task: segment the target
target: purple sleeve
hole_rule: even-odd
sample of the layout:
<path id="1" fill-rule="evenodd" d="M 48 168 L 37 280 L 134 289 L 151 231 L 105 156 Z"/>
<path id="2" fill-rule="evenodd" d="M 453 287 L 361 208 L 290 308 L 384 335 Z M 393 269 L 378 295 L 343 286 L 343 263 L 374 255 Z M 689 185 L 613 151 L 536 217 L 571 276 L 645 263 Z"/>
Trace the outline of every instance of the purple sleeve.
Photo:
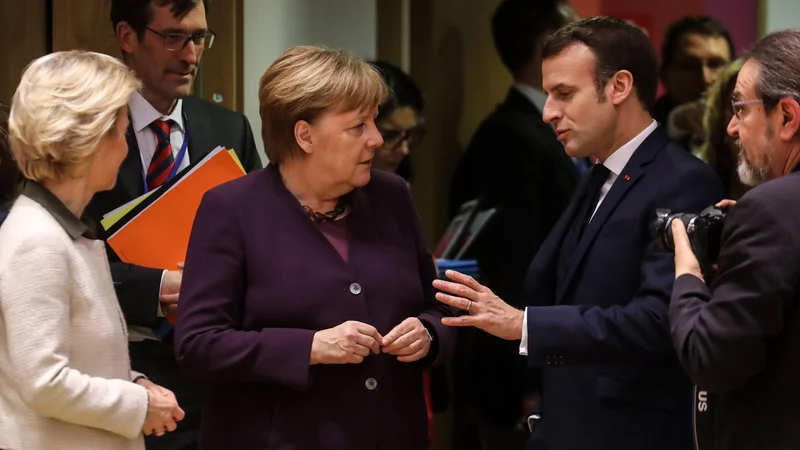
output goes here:
<path id="1" fill-rule="evenodd" d="M 180 366 L 194 377 L 213 382 L 251 382 L 274 383 L 302 391 L 308 390 L 310 379 L 310 354 L 314 331 L 302 329 L 267 329 L 248 331 L 241 330 L 246 285 L 245 278 L 245 249 L 247 239 L 239 223 L 239 215 L 234 208 L 238 201 L 226 196 L 225 191 L 213 190 L 204 196 L 195 218 L 186 259 L 175 332 L 175 353 Z"/>

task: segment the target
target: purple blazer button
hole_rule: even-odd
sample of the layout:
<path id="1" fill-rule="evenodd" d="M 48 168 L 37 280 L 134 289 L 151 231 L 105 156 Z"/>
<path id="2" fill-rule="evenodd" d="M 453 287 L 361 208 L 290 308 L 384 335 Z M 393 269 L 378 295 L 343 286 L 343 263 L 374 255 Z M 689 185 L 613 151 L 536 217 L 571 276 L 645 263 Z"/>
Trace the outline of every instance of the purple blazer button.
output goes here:
<path id="1" fill-rule="evenodd" d="M 349 288 L 350 292 L 354 295 L 358 295 L 362 292 L 362 288 L 360 284 L 358 283 L 352 283 Z"/>
<path id="2" fill-rule="evenodd" d="M 376 389 L 378 384 L 376 380 L 371 377 L 366 380 L 365 385 L 367 389 L 372 391 Z"/>

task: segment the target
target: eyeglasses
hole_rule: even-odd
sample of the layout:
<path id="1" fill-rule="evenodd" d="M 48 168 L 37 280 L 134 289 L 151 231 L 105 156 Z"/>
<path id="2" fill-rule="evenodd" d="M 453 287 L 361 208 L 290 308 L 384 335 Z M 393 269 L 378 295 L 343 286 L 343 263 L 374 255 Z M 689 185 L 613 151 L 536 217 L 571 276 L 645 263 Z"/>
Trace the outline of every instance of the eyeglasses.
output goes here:
<path id="1" fill-rule="evenodd" d="M 399 146 L 403 141 L 407 142 L 409 148 L 415 148 L 421 141 L 425 134 L 425 128 L 420 127 L 404 130 L 379 130 L 380 133 L 384 141 L 384 147 L 392 150 Z"/>
<path id="2" fill-rule="evenodd" d="M 762 104 L 764 100 L 750 100 L 738 101 L 732 100 L 731 102 L 734 114 L 738 120 L 742 120 L 741 113 L 743 110 L 743 106 L 753 104 Z"/>
<path id="3" fill-rule="evenodd" d="M 147 26 L 146 29 L 156 34 L 162 38 L 164 44 L 164 48 L 169 51 L 179 51 L 186 47 L 189 42 L 193 42 L 195 46 L 202 47 L 207 49 L 212 47 L 215 37 L 215 33 L 209 30 L 200 32 L 194 34 L 176 33 L 163 33 L 155 30 Z"/>

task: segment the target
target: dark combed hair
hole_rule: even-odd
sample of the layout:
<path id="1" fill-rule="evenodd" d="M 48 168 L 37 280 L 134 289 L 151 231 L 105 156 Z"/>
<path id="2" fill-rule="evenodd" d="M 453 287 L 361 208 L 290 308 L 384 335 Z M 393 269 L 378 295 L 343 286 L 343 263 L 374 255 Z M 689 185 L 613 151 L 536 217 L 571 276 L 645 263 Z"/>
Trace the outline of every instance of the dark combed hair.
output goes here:
<path id="1" fill-rule="evenodd" d="M 396 108 L 406 106 L 411 107 L 418 115 L 422 114 L 425 104 L 424 94 L 420 88 L 409 75 L 399 68 L 385 61 L 372 61 L 371 64 L 376 68 L 383 78 L 389 89 L 389 95 L 387 99 L 379 108 L 379 117 L 390 113 Z"/>
<path id="2" fill-rule="evenodd" d="M 790 98 L 800 103 L 800 30 L 785 30 L 772 33 L 759 40 L 742 58 L 746 61 L 752 60 L 759 68 L 755 88 L 757 93 L 763 101 L 764 109 L 768 113 L 774 108 L 781 99 Z"/>
<path id="3" fill-rule="evenodd" d="M 730 34 L 726 28 L 717 20 L 709 16 L 701 15 L 699 16 L 691 16 L 685 17 L 671 24 L 666 31 L 661 51 L 662 63 L 662 68 L 669 68 L 673 61 L 680 46 L 682 37 L 688 34 L 695 34 L 708 37 L 721 37 L 725 39 L 729 47 L 731 59 L 735 59 L 735 48 Z"/>
<path id="4" fill-rule="evenodd" d="M 599 16 L 582 20 L 568 25 L 558 30 L 546 41 L 542 56 L 544 60 L 556 56 L 573 44 L 583 44 L 596 55 L 595 82 L 599 96 L 608 81 L 614 74 L 622 70 L 628 70 L 632 75 L 637 96 L 643 107 L 648 110 L 652 109 L 656 98 L 658 86 L 658 61 L 656 53 L 648 37 L 640 27 L 621 19 L 607 16 Z"/>
<path id="5" fill-rule="evenodd" d="M 114 30 L 120 22 L 126 22 L 135 30 L 140 39 L 143 35 L 147 26 L 151 22 L 153 13 L 151 4 L 159 6 L 171 6 L 171 11 L 175 17 L 182 18 L 194 9 L 198 4 L 202 2 L 207 13 L 210 6 L 210 0 L 111 0 L 111 4 L 110 19 Z"/>
<path id="6" fill-rule="evenodd" d="M 555 30 L 565 25 L 565 19 L 559 12 L 556 0 L 504 0 L 497 7 L 492 17 L 491 24 L 494 45 L 503 63 L 510 72 L 514 73 L 524 68 L 533 59 L 537 43 L 547 31 Z"/>
<path id="7" fill-rule="evenodd" d="M 11 154 L 8 133 L 9 107 L 0 102 L 0 207 L 4 208 L 8 208 L 15 199 L 18 193 L 18 189 L 22 180 L 22 176 Z"/>

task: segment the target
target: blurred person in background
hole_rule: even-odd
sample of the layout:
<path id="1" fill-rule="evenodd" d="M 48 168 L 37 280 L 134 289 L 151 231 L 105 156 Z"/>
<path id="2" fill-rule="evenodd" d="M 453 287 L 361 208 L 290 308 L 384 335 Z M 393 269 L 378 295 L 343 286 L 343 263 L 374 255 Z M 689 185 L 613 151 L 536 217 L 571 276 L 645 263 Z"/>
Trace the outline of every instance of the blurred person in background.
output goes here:
<path id="1" fill-rule="evenodd" d="M 542 113 L 547 96 L 542 90 L 542 48 L 548 36 L 576 17 L 567 2 L 518 0 L 505 0 L 496 7 L 491 23 L 495 46 L 500 58 L 515 80 L 505 99 L 480 125 L 458 165 L 450 187 L 449 215 L 454 218 L 463 203 L 482 196 L 482 208 L 497 208 L 498 212 L 484 230 L 467 257 L 477 259 L 483 281 L 511 304 L 522 306 L 524 279 L 531 261 L 548 234 L 565 209 L 579 180 L 578 170 L 558 140 L 552 127 L 543 121 Z M 471 361 L 463 391 L 474 408 L 484 449 L 523 449 L 529 433 L 519 426 L 536 397 L 532 383 L 533 377 L 524 359 L 519 357 L 517 345 L 478 330 L 470 354 Z"/>
<path id="2" fill-rule="evenodd" d="M 440 323 L 453 310 L 436 302 L 431 284 L 436 275 L 433 260 L 424 239 L 408 185 L 399 176 L 371 167 L 374 155 L 384 142 L 374 121 L 388 89 L 374 66 L 349 53 L 308 46 L 290 48 L 270 66 L 259 82 L 259 98 L 264 146 L 271 163 L 263 170 L 215 188 L 205 195 L 196 217 L 189 245 L 175 337 L 177 359 L 186 371 L 212 384 L 204 409 L 200 443 L 204 449 L 367 450 L 428 450 L 428 429 L 422 370 L 444 363 L 452 353 L 456 332 Z"/>
<path id="3" fill-rule="evenodd" d="M 22 180 L 19 170 L 12 156 L 8 139 L 8 121 L 9 109 L 7 105 L 0 103 L 0 225 L 4 221 L 10 208 L 18 193 L 20 184 Z"/>
<path id="4" fill-rule="evenodd" d="M 738 74 L 743 64 L 743 60 L 736 60 L 726 67 L 719 75 L 709 91 L 704 119 L 704 127 L 706 138 L 704 144 L 697 153 L 698 156 L 712 166 L 721 180 L 728 199 L 737 200 L 750 189 L 739 178 L 737 171 L 740 150 L 734 137 L 729 135 L 727 129 L 733 115 L 733 111 L 731 107 L 731 98 L 735 87 Z"/>
<path id="5" fill-rule="evenodd" d="M 666 91 L 665 95 L 658 99 L 653 109 L 653 117 L 665 127 L 671 139 L 691 152 L 704 141 L 703 118 L 706 108 L 706 98 L 708 89 L 727 64 L 735 58 L 735 50 L 731 36 L 725 27 L 717 20 L 708 16 L 690 16 L 681 19 L 670 25 L 666 32 L 661 52 L 660 78 Z"/>
<path id="6" fill-rule="evenodd" d="M 421 90 L 411 77 L 399 68 L 385 61 L 376 61 L 370 63 L 378 69 L 388 87 L 388 98 L 379 108 L 376 124 L 384 141 L 383 145 L 375 150 L 373 164 L 374 168 L 398 174 L 408 182 L 411 182 L 411 151 L 418 146 L 425 134 L 426 128 L 424 113 L 425 99 Z"/>
<path id="7" fill-rule="evenodd" d="M 53 53 L 38 59 L 27 67 L 14 96 L 9 123 L 9 133 L 13 156 L 27 180 L 0 231 L 0 448 L 11 450 L 48 450 L 57 448 L 91 450 L 144 449 L 142 434 L 160 436 L 172 431 L 184 415 L 172 393 L 131 370 L 128 354 L 127 331 L 110 275 L 103 241 L 97 238 L 91 225 L 79 219 L 94 193 L 113 188 L 118 170 L 127 153 L 126 132 L 128 124 L 127 103 L 140 83 L 125 65 L 110 56 L 79 51 Z"/>

